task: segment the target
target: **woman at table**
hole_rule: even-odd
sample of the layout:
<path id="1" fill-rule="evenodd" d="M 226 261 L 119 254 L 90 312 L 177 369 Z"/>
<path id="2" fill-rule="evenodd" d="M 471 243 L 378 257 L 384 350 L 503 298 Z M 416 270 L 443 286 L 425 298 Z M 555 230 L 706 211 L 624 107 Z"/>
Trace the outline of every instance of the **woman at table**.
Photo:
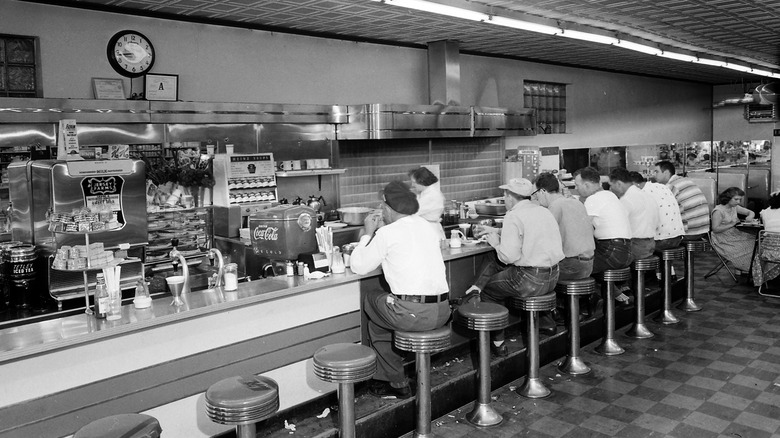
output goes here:
<path id="1" fill-rule="evenodd" d="M 776 233 L 780 233 L 780 192 L 771 193 L 768 203 L 768 207 L 760 212 L 764 231 Z M 780 276 L 780 260 L 776 263 L 768 262 L 760 260 L 760 254 L 757 252 L 754 259 L 752 276 L 753 275 L 754 285 L 758 285 Z M 777 240 L 777 236 L 765 236 L 765 243 L 768 239 Z M 772 258 L 771 254 L 765 254 L 765 257 Z"/>
<path id="2" fill-rule="evenodd" d="M 409 175 L 411 179 L 411 190 L 416 194 L 419 205 L 419 209 L 417 215 L 426 219 L 437 232 L 442 240 L 446 238 L 441 223 L 441 217 L 444 211 L 444 204 L 445 198 L 441 191 L 438 178 L 428 169 L 424 167 L 420 167 L 410 171 Z"/>
<path id="3" fill-rule="evenodd" d="M 712 215 L 711 238 L 713 247 L 724 257 L 732 263 L 736 269 L 746 272 L 750 271 L 750 264 L 755 242 L 755 236 L 737 229 L 737 225 L 740 221 L 737 215 L 746 215 L 745 221 L 752 221 L 756 214 L 740 205 L 745 194 L 743 190 L 736 187 L 730 187 L 721 193 L 718 198 L 718 205 L 713 210 Z"/>

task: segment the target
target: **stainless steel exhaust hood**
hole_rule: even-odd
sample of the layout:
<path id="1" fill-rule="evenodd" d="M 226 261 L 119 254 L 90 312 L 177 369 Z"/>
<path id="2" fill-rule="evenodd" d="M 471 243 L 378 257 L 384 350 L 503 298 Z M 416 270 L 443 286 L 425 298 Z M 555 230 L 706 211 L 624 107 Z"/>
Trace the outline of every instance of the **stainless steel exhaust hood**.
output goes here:
<path id="1" fill-rule="evenodd" d="M 337 126 L 337 138 L 341 140 L 360 139 L 431 138 L 454 137 L 507 136 L 520 136 L 535 135 L 536 120 L 535 111 L 531 109 L 515 109 L 461 106 L 460 101 L 460 66 L 458 41 L 434 41 L 428 44 L 429 105 L 375 104 L 347 105 L 349 123 Z"/>

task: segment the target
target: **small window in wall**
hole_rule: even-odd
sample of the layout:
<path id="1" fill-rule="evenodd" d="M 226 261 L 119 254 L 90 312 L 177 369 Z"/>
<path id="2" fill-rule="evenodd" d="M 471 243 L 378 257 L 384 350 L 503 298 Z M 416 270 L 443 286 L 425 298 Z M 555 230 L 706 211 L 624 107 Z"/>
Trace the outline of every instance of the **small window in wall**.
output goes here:
<path id="1" fill-rule="evenodd" d="M 0 97 L 42 97 L 42 90 L 40 84 L 40 65 L 38 51 L 38 42 L 36 37 L 0 34 Z"/>
<path id="2" fill-rule="evenodd" d="M 533 108 L 537 110 L 537 134 L 566 133 L 566 84 L 544 82 L 524 81 L 524 108 Z"/>

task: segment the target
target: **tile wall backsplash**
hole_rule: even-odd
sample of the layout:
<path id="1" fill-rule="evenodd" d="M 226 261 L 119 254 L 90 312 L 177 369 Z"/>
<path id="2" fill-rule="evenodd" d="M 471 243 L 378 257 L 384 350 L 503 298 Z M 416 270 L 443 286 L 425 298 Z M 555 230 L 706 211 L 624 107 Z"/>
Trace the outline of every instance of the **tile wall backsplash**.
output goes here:
<path id="1" fill-rule="evenodd" d="M 352 140 L 339 142 L 340 167 L 348 169 L 339 179 L 340 201 L 341 206 L 368 206 L 373 207 L 378 204 L 377 193 L 390 180 L 408 180 L 408 171 L 424 164 L 439 164 L 441 189 L 447 199 L 466 200 L 480 199 L 501 195 L 498 187 L 501 183 L 503 154 L 501 138 L 485 138 L 423 139 L 387 140 Z"/>

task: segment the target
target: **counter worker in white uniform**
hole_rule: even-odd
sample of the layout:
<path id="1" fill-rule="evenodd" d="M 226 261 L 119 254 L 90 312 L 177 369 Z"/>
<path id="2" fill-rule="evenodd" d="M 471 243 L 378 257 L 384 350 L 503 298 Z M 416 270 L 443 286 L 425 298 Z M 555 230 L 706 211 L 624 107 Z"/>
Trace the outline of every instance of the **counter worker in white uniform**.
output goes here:
<path id="1" fill-rule="evenodd" d="M 426 220 L 417 215 L 419 205 L 414 193 L 402 181 L 393 181 L 386 185 L 381 194 L 381 217 L 386 225 L 378 228 L 380 221 L 379 214 L 371 214 L 364 220 L 365 232 L 351 256 L 351 270 L 358 274 L 366 274 L 381 266 L 391 293 L 383 290 L 367 291 L 361 307 L 368 320 L 368 341 L 377 354 L 377 371 L 369 387 L 370 392 L 377 396 L 395 396 L 399 398 L 407 398 L 413 395 L 409 381 L 405 374 L 401 355 L 393 349 L 393 334 L 394 330 L 413 331 L 425 331 L 443 327 L 450 317 L 449 290 L 438 236 Z"/>
<path id="2" fill-rule="evenodd" d="M 476 237 L 487 236 L 487 241 L 495 250 L 495 254 L 487 253 L 482 267 L 474 284 L 468 291 L 481 290 L 480 297 L 482 301 L 503 304 L 504 300 L 511 296 L 538 296 L 546 294 L 554 290 L 559 277 L 558 263 L 564 259 L 561 237 L 556 220 L 550 211 L 530 201 L 536 190 L 533 184 L 525 178 L 515 178 L 502 186 L 507 212 L 501 229 L 483 226 L 477 228 Z M 508 350 L 504 342 L 504 330 L 491 333 L 493 341 L 491 349 L 498 356 L 508 356 Z M 550 315 L 547 315 L 554 329 L 555 325 Z"/>
<path id="3" fill-rule="evenodd" d="M 613 169 L 610 173 L 610 189 L 619 199 L 628 212 L 631 231 L 631 253 L 634 260 L 646 259 L 652 256 L 655 249 L 655 235 L 659 219 L 659 212 L 655 201 L 652 196 L 635 186 L 627 169 L 621 167 Z M 629 297 L 624 293 L 630 290 L 630 282 L 625 282 L 618 285 L 619 294 L 615 300 L 624 303 L 629 303 Z"/>
<path id="4" fill-rule="evenodd" d="M 424 167 L 420 167 L 410 171 L 409 174 L 411 182 L 411 190 L 417 194 L 417 199 L 420 207 L 417 214 L 428 221 L 438 234 L 440 239 L 446 239 L 445 234 L 441 224 L 444 207 L 445 197 L 441 191 L 438 178 L 428 169 Z"/>

